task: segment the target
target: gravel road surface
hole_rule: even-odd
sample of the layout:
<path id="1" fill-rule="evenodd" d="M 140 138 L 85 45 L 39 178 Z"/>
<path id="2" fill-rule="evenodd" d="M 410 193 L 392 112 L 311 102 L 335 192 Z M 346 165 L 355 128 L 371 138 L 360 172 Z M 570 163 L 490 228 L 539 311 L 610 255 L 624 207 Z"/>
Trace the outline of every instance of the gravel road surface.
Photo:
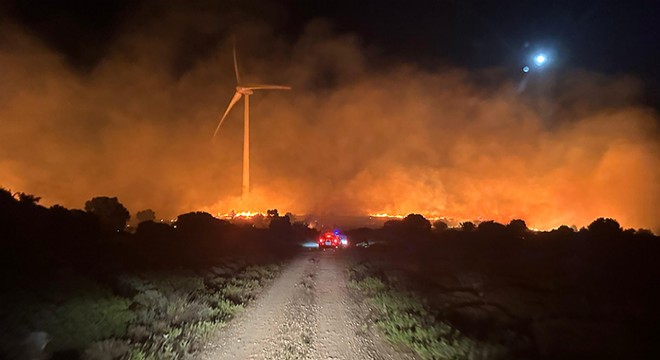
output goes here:
<path id="1" fill-rule="evenodd" d="M 368 306 L 358 303 L 349 293 L 347 286 L 347 267 L 342 252 L 329 250 L 303 253 L 290 263 L 273 283 L 249 306 L 213 337 L 200 357 L 202 359 L 360 359 L 414 359 L 411 355 L 397 351 L 383 340 L 368 321 Z"/>

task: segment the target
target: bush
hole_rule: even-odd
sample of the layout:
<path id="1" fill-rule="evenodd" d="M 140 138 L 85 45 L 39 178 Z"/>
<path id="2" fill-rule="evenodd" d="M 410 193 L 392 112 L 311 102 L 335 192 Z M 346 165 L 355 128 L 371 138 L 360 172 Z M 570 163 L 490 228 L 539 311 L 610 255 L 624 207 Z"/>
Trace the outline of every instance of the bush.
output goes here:
<path id="1" fill-rule="evenodd" d="M 56 296 L 60 300 L 54 301 L 47 299 L 37 302 L 26 303 L 14 308 L 7 316 L 5 326 L 11 329 L 16 329 L 16 333 L 10 334 L 10 337 L 18 337 L 23 332 L 36 331 L 45 331 L 52 338 L 47 348 L 52 351 L 57 351 L 71 349 L 84 349 L 95 341 L 115 337 L 122 337 L 126 335 L 128 324 L 136 317 L 129 309 L 129 300 L 113 296 L 107 291 L 98 287 L 85 289 L 82 293 Z M 7 341 L 11 339 L 3 339 L 2 344 Z"/>
<path id="2" fill-rule="evenodd" d="M 235 304 L 242 304 L 246 302 L 249 298 L 246 289 L 235 285 L 229 284 L 221 292 L 224 297 L 229 300 Z"/>
<path id="3" fill-rule="evenodd" d="M 173 325 L 191 324 L 197 322 L 210 320 L 213 314 L 213 310 L 206 304 L 196 301 L 191 301 L 182 297 L 172 298 L 168 303 L 166 310 L 165 308 L 164 320 Z"/>
<path id="4" fill-rule="evenodd" d="M 151 337 L 148 342 L 139 345 L 129 354 L 129 359 L 151 359 L 155 360 L 176 359 L 193 359 L 195 354 L 202 349 L 202 345 L 215 328 L 216 323 L 205 321 L 193 324 L 189 324 L 179 327 L 172 327 L 163 335 Z"/>
<path id="5" fill-rule="evenodd" d="M 378 278 L 371 276 L 369 276 L 360 281 L 355 281 L 354 279 L 351 283 L 352 287 L 357 288 L 366 293 L 366 295 L 371 296 L 377 295 L 387 289 L 386 285 L 383 281 Z"/>
<path id="6" fill-rule="evenodd" d="M 244 279 L 261 281 L 267 279 L 272 279 L 277 273 L 277 265 L 261 266 L 257 265 L 253 265 L 248 267 L 239 274 L 238 277 L 240 279 Z"/>
<path id="7" fill-rule="evenodd" d="M 423 359 L 435 360 L 444 359 L 504 359 L 508 354 L 505 348 L 499 345 L 483 342 L 478 342 L 463 334 L 447 322 L 443 321 L 423 302 L 418 299 L 414 294 L 401 292 L 395 289 L 393 284 L 373 275 L 381 272 L 370 264 L 361 263 L 349 268 L 351 281 L 349 286 L 356 288 L 369 297 L 375 309 L 375 320 L 378 326 L 390 341 L 408 347 Z"/>
<path id="8" fill-rule="evenodd" d="M 115 339 L 109 339 L 100 341 L 94 343 L 84 351 L 83 359 L 88 360 L 110 360 L 119 359 L 128 354 L 131 350 L 130 344 L 128 341 Z"/>
<path id="9" fill-rule="evenodd" d="M 211 318 L 216 321 L 225 321 L 229 319 L 243 307 L 236 304 L 231 301 L 226 299 L 220 294 L 217 294 L 209 296 L 208 301 L 212 309 Z"/>
<path id="10" fill-rule="evenodd" d="M 136 315 L 136 324 L 144 325 L 148 327 L 152 327 L 163 322 L 169 326 L 208 320 L 212 317 L 213 311 L 209 305 L 197 300 L 192 300 L 187 296 L 175 293 L 171 293 L 167 296 L 156 290 L 149 290 L 134 297 L 134 304 L 137 304 Z M 152 331 L 158 330 L 154 328 Z"/>
<path id="11" fill-rule="evenodd" d="M 434 316 L 430 314 L 426 307 L 413 296 L 392 292 L 385 292 L 377 295 L 372 299 L 379 313 L 378 325 L 392 342 L 402 344 L 409 347 L 424 359 L 467 359 L 471 349 L 476 347 L 475 342 L 464 336 L 445 322 L 437 322 Z"/>

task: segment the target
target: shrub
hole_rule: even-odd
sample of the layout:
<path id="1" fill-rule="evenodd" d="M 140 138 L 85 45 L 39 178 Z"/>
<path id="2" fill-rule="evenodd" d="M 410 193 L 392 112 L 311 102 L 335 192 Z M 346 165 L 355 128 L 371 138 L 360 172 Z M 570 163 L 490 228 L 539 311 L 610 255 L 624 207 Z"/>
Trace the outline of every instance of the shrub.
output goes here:
<path id="1" fill-rule="evenodd" d="M 138 276 L 120 276 L 118 283 L 118 288 L 119 292 L 132 296 L 152 290 L 158 291 L 165 295 L 173 293 L 188 295 L 204 291 L 205 287 L 203 278 L 191 272 L 185 272 L 179 271 L 175 272 L 169 271 L 161 272 L 147 272 L 143 273 Z"/>
<path id="2" fill-rule="evenodd" d="M 83 349 L 95 341 L 108 338 L 125 336 L 129 322 L 135 318 L 134 314 L 129 310 L 129 301 L 123 298 L 115 297 L 104 291 L 87 290 L 89 292 L 67 298 L 60 303 L 47 301 L 24 304 L 9 314 L 9 318 L 6 324 L 9 328 L 45 331 L 51 338 L 48 348 L 53 351 L 68 349 Z"/>
<path id="3" fill-rule="evenodd" d="M 178 327 L 171 327 L 165 334 L 158 336 L 153 336 L 149 341 L 139 345 L 128 355 L 129 359 L 147 359 L 152 360 L 171 359 L 193 359 L 195 353 L 202 349 L 203 344 L 215 328 L 216 323 L 204 321 L 193 324 L 189 324 Z"/>
<path id="4" fill-rule="evenodd" d="M 146 340 L 150 337 L 152 333 L 149 328 L 145 325 L 141 324 L 131 324 L 128 328 L 127 333 L 128 337 L 132 340 L 137 342 L 141 342 Z"/>
<path id="5" fill-rule="evenodd" d="M 208 302 L 212 309 L 211 315 L 211 319 L 218 321 L 225 321 L 232 317 L 236 313 L 243 307 L 236 304 L 231 301 L 226 299 L 220 294 L 216 294 L 208 297 Z"/>
<path id="6" fill-rule="evenodd" d="M 190 301 L 187 299 L 182 297 L 178 297 L 170 300 L 164 314 L 165 321 L 172 325 L 191 324 L 200 321 L 205 321 L 211 319 L 214 311 L 207 305 L 198 301 Z"/>
<path id="7" fill-rule="evenodd" d="M 243 271 L 239 274 L 238 278 L 252 280 L 256 280 L 261 282 L 266 279 L 270 279 L 274 278 L 277 273 L 277 269 L 272 266 L 260 266 L 254 265 L 248 267 Z"/>
<path id="8" fill-rule="evenodd" d="M 246 289 L 235 285 L 230 284 L 225 287 L 221 292 L 224 297 L 229 300 L 235 304 L 241 304 L 245 303 L 248 299 L 246 292 Z"/>
<path id="9" fill-rule="evenodd" d="M 366 293 L 367 295 L 372 296 L 378 294 L 387 289 L 386 285 L 381 279 L 372 276 L 368 276 L 362 280 L 355 283 L 358 288 Z"/>
<path id="10" fill-rule="evenodd" d="M 239 277 L 230 280 L 229 284 L 227 285 L 221 290 L 221 294 L 226 298 L 236 304 L 243 304 L 252 299 L 256 296 L 256 292 L 260 289 L 260 285 L 258 280 L 250 279 L 242 279 Z"/>
<path id="11" fill-rule="evenodd" d="M 130 343 L 124 340 L 112 339 L 108 339 L 96 342 L 86 349 L 83 356 L 84 360 L 109 360 L 120 359 L 130 352 Z"/>
<path id="12" fill-rule="evenodd" d="M 421 301 L 412 293 L 401 292 L 394 288 L 394 284 L 373 275 L 380 272 L 371 264 L 362 263 L 353 266 L 349 270 L 351 280 L 350 286 L 359 290 L 369 297 L 375 309 L 375 320 L 378 326 L 390 341 L 408 347 L 423 359 L 435 360 L 444 359 L 487 359 L 506 358 L 506 349 L 499 345 L 476 341 L 466 336 L 446 322 L 439 320 L 438 316 L 430 310 L 427 304 Z"/>
<path id="13" fill-rule="evenodd" d="M 392 292 L 383 292 L 372 298 L 379 312 L 378 325 L 392 342 L 402 344 L 409 347 L 424 359 L 467 359 L 471 349 L 476 348 L 476 343 L 470 339 L 464 336 L 445 322 L 437 322 L 434 316 L 428 311 L 424 305 L 415 298 L 409 295 Z"/>
<path id="14" fill-rule="evenodd" d="M 352 266 L 349 270 L 349 278 L 353 280 L 360 281 L 364 279 L 366 277 L 371 273 L 371 270 L 369 266 L 364 263 L 360 263 Z"/>
<path id="15" fill-rule="evenodd" d="M 164 294 L 157 290 L 147 290 L 136 294 L 133 298 L 134 304 L 138 304 L 140 308 L 146 308 L 147 310 L 151 310 L 162 311 L 166 308 L 168 301 Z"/>

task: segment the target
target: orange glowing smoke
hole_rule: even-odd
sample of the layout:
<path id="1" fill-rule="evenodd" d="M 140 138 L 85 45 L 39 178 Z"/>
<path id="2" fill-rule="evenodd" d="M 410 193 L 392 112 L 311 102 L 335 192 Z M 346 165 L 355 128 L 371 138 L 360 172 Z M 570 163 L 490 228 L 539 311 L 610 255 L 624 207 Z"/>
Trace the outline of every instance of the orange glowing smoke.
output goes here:
<path id="1" fill-rule="evenodd" d="M 0 186 L 41 196 L 45 205 L 59 204 L 79 208 L 93 196 L 116 196 L 133 213 L 150 207 L 163 219 L 194 210 L 223 214 L 247 212 L 246 216 L 271 209 L 298 214 L 394 214 L 395 218 L 416 212 L 431 219 L 492 220 L 505 223 L 515 218 L 524 219 L 530 227 L 545 229 L 565 225 L 585 226 L 598 217 L 613 217 L 626 227 L 660 229 L 660 142 L 657 113 L 638 104 L 641 85 L 635 80 L 566 70 L 543 83 L 528 82 L 527 93 L 518 93 L 516 80 L 502 76 L 498 70 L 472 71 L 459 69 L 421 70 L 410 64 L 392 64 L 374 69 L 355 37 L 335 34 L 323 23 L 313 23 L 291 44 L 257 25 L 239 41 L 247 74 L 268 74 L 268 81 L 293 85 L 291 94 L 265 93 L 252 106 L 251 175 L 253 191 L 248 199 L 241 199 L 241 113 L 231 114 L 214 144 L 210 140 L 217 120 L 234 88 L 230 40 L 226 42 L 226 24 L 204 14 L 172 12 L 172 16 L 149 17 L 147 10 L 114 43 L 92 71 L 82 73 L 68 65 L 64 57 L 9 23 L 0 24 L 0 120 Z M 217 47 L 191 60 L 179 35 L 198 32 L 218 36 Z M 541 90 L 550 83 L 556 90 L 546 97 Z"/>

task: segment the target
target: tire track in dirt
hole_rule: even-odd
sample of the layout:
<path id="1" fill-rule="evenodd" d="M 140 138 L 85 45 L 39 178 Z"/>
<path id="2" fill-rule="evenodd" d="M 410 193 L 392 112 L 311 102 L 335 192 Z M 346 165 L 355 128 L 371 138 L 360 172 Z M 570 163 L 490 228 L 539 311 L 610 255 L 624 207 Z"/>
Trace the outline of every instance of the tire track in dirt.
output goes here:
<path id="1" fill-rule="evenodd" d="M 290 301 L 286 305 L 284 309 L 285 313 L 283 321 L 278 326 L 278 332 L 275 340 L 270 347 L 264 349 L 265 359 L 309 359 L 317 334 L 318 319 L 315 305 L 316 299 L 314 289 L 314 278 L 316 277 L 317 257 L 309 257 L 307 261 L 311 262 L 307 266 L 301 279 L 295 284 L 295 288 Z"/>
<path id="2" fill-rule="evenodd" d="M 319 338 L 315 359 L 335 359 L 340 360 L 363 359 L 381 360 L 410 359 L 407 354 L 398 353 L 375 334 L 368 317 L 349 294 L 347 287 L 348 280 L 347 265 L 341 252 L 329 252 L 320 257 L 316 292 L 317 296 L 319 323 Z"/>

